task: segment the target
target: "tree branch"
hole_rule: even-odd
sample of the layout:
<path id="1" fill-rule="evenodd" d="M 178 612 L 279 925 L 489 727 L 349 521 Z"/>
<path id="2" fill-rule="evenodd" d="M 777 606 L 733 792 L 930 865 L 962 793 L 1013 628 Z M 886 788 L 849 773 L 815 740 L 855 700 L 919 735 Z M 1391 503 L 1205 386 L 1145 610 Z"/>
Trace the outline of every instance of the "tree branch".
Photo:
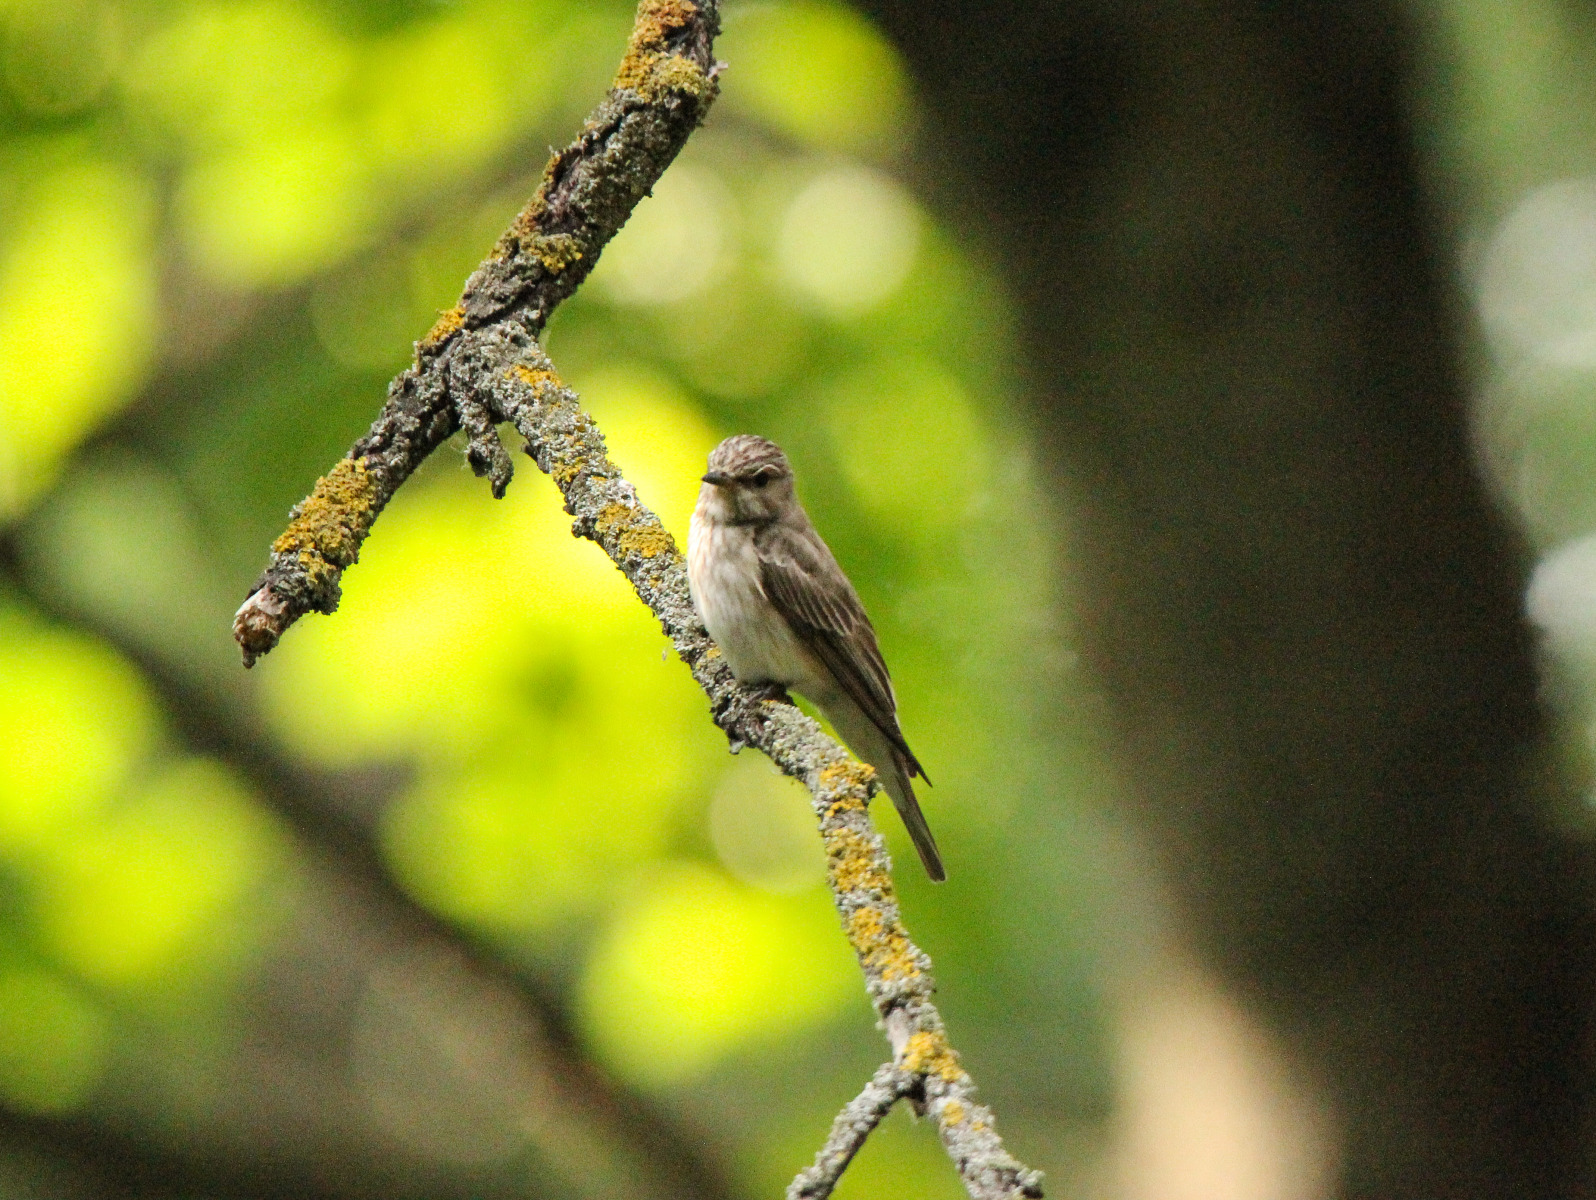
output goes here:
<path id="1" fill-rule="evenodd" d="M 879 1068 L 862 1093 L 842 1109 L 835 1120 L 826 1143 L 817 1154 L 814 1165 L 799 1174 L 787 1190 L 787 1200 L 822 1200 L 830 1195 L 845 1170 L 866 1140 L 895 1104 L 914 1090 L 917 1082 L 914 1075 L 888 1062 Z"/>
<path id="2" fill-rule="evenodd" d="M 893 1061 L 839 1119 L 851 1130 L 828 1140 L 840 1158 L 827 1183 L 819 1163 L 792 1185 L 800 1195 L 824 1196 L 880 1117 L 905 1093 L 936 1121 L 944 1145 L 974 1200 L 1041 1197 L 1041 1175 L 1009 1157 L 948 1040 L 934 1002 L 930 959 L 914 945 L 901 921 L 885 847 L 867 815 L 877 777 L 793 706 L 759 697 L 738 685 L 691 605 L 684 561 L 672 537 L 608 458 L 601 433 L 536 342 L 550 311 L 589 272 L 600 249 L 680 149 L 716 92 L 710 42 L 718 20 L 713 0 L 642 0 L 632 42 L 613 89 L 576 142 L 551 161 L 537 194 L 466 287 L 465 296 L 417 346 L 417 363 L 395 380 L 378 421 L 294 512 L 288 531 L 274 544 L 272 564 L 235 619 L 247 666 L 307 610 L 333 611 L 342 570 L 351 564 L 377 513 L 420 462 L 459 427 L 469 434 L 467 459 L 501 496 L 512 471 L 494 425 L 508 420 L 526 441 L 525 451 L 560 489 L 576 535 L 598 542 L 650 608 L 710 701 L 712 716 L 737 749 L 751 744 L 810 789 L 828 857 L 828 878 L 838 910 L 893 1049 Z"/>
<path id="3" fill-rule="evenodd" d="M 540 334 L 553 310 L 585 279 L 603 248 L 678 153 L 717 93 L 717 67 L 709 51 L 718 26 L 717 0 L 641 0 L 631 40 L 610 93 L 589 118 L 578 139 L 551 159 L 535 195 L 467 283 L 461 302 L 443 314 L 417 346 L 415 363 L 392 382 L 384 409 L 368 433 L 295 510 L 288 529 L 274 544 L 271 563 L 235 617 L 234 630 L 247 666 L 272 648 L 288 626 L 308 611 L 333 612 L 339 600 L 341 572 L 354 562 L 373 521 L 398 488 L 432 451 L 462 427 L 468 434 L 467 460 L 501 497 L 513 474 L 510 460 L 493 427 L 495 416 L 469 387 L 459 387 L 454 361 L 463 335 L 493 331 L 530 341 Z"/>

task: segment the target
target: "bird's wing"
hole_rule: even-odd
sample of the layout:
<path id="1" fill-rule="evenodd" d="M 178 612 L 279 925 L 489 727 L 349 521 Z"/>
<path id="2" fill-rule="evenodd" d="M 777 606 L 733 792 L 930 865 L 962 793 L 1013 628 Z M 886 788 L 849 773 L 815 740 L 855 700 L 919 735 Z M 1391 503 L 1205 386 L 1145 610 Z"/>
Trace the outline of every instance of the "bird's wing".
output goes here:
<path id="1" fill-rule="evenodd" d="M 904 757 L 911 774 L 925 775 L 909 747 L 899 726 L 891 681 L 873 628 L 857 594 L 828 549 L 812 529 L 800 530 L 779 524 L 760 531 L 755 538 L 766 596 L 803 642 L 813 651 L 851 698 Z"/>

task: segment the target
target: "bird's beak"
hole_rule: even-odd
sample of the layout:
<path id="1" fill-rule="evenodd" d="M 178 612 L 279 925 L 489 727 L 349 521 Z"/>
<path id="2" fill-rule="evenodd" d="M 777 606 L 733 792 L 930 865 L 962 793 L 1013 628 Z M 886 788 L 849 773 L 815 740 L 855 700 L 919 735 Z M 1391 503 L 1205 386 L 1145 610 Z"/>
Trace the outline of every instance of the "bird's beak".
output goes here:
<path id="1" fill-rule="evenodd" d="M 731 482 L 732 477 L 724 472 L 716 471 L 711 471 L 702 476 L 702 481 L 717 486 L 721 486 Z"/>

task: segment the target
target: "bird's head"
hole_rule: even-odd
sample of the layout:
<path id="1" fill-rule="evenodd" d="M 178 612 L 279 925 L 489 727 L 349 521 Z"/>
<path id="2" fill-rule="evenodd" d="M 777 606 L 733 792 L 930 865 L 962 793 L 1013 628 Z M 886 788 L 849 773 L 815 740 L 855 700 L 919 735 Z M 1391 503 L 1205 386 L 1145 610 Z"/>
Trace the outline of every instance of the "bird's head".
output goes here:
<path id="1" fill-rule="evenodd" d="M 758 524 L 776 520 L 795 502 L 792 470 L 784 453 L 772 442 L 756 435 L 741 434 L 725 439 L 710 455 L 699 502 L 714 519 L 743 524 Z"/>

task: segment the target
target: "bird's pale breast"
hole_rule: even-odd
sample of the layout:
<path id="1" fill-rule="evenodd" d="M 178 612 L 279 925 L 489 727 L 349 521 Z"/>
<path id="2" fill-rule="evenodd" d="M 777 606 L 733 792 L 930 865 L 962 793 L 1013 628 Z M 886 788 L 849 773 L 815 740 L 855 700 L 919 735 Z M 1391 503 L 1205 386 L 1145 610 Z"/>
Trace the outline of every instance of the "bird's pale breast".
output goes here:
<path id="1" fill-rule="evenodd" d="M 696 608 L 737 679 L 745 683 L 776 682 L 823 702 L 816 692 L 827 693 L 834 689 L 829 676 L 767 599 L 761 583 L 761 568 L 750 527 L 723 524 L 695 512 L 690 525 L 688 562 L 690 587 Z"/>

